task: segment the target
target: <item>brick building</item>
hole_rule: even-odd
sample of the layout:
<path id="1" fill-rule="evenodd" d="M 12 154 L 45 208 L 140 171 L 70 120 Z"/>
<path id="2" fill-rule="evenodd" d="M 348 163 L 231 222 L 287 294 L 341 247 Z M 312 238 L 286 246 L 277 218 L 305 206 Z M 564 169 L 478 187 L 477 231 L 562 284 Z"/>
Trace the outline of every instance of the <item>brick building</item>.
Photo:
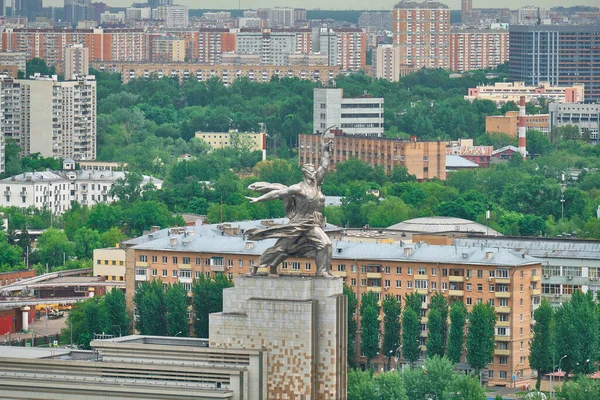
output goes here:
<path id="1" fill-rule="evenodd" d="M 574 103 L 583 102 L 584 97 L 585 85 L 577 83 L 570 86 L 552 86 L 546 82 L 541 82 L 536 85 L 526 85 L 525 82 L 497 82 L 493 85 L 483 85 L 468 89 L 468 94 L 464 99 L 472 101 L 476 99 L 493 101 L 498 105 L 504 104 L 511 101 L 518 105 L 521 96 L 525 96 L 525 102 L 537 101 L 542 97 L 549 101 L 564 103 Z"/>
<path id="2" fill-rule="evenodd" d="M 509 111 L 503 116 L 494 115 L 486 116 L 486 132 L 504 133 L 512 137 L 517 137 L 518 129 L 519 111 Z M 535 130 L 546 133 L 548 133 L 550 128 L 550 114 L 535 114 L 533 115 L 525 115 L 525 123 L 526 131 Z"/>
<path id="3" fill-rule="evenodd" d="M 415 175 L 418 180 L 424 180 L 436 177 L 441 180 L 446 180 L 446 142 L 421 142 L 414 140 L 409 141 L 374 137 L 347 135 L 337 135 L 333 137 L 334 151 L 330 164 L 330 170 L 335 169 L 336 164 L 351 158 L 356 158 L 374 166 L 383 166 L 386 172 L 391 172 L 395 166 L 403 166 L 407 168 L 409 173 Z M 318 148 L 320 141 L 320 135 L 302 134 L 299 137 L 299 164 L 310 163 L 319 166 Z"/>
<path id="4" fill-rule="evenodd" d="M 405 246 L 394 243 L 363 243 L 334 240 L 332 268 L 335 275 L 341 277 L 355 292 L 360 300 L 362 293 L 373 292 L 381 299 L 386 295 L 403 297 L 407 294 L 418 293 L 422 299 L 420 348 L 422 358 L 426 355 L 427 313 L 430 298 L 436 292 L 442 293 L 450 302 L 463 301 L 468 309 L 479 302 L 488 302 L 494 306 L 498 317 L 495 329 L 495 347 L 493 360 L 487 367 L 489 385 L 512 385 L 511 376 L 516 376 L 516 385 L 529 380 L 531 373 L 528 362 L 531 319 L 532 311 L 540 304 L 540 290 L 541 266 L 540 261 L 517 252 L 498 248 L 443 246 L 420 244 Z M 273 239 L 255 242 L 246 240 L 244 231 L 286 222 L 281 220 L 257 221 L 158 230 L 123 243 L 127 247 L 126 278 L 128 307 L 133 310 L 133 296 L 136 284 L 160 278 L 165 284 L 180 282 L 190 291 L 194 280 L 200 277 L 223 273 L 234 279 L 238 275 L 247 273 L 265 249 L 274 243 Z M 299 276 L 314 275 L 316 268 L 314 259 L 290 258 L 279 267 L 280 273 Z M 326 226 L 326 230 L 333 238 L 340 233 L 334 228 Z M 377 370 L 383 366 L 384 358 L 375 360 Z M 360 357 L 359 362 L 364 363 L 365 359 Z"/>

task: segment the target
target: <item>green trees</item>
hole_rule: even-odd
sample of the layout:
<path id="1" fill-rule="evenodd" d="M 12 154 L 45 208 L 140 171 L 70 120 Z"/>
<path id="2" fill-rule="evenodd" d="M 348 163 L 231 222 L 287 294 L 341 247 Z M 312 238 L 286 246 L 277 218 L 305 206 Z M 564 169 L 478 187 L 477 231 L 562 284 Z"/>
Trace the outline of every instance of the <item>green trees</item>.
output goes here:
<path id="1" fill-rule="evenodd" d="M 48 265 L 50 269 L 64 265 L 66 259 L 74 255 L 74 248 L 73 243 L 69 241 L 65 232 L 54 228 L 49 228 L 40 236 L 37 242 L 37 252 L 39 253 L 40 261 L 43 265 Z"/>
<path id="2" fill-rule="evenodd" d="M 209 330 L 209 314 L 222 311 L 223 305 L 223 289 L 234 286 L 232 282 L 225 274 L 216 274 L 213 280 L 201 275 L 194 283 L 192 287 L 193 299 L 193 308 L 196 319 L 194 321 L 194 329 L 196 337 L 204 338 L 208 338 Z"/>
<path id="3" fill-rule="evenodd" d="M 76 231 L 74 235 L 75 253 L 77 257 L 85 259 L 93 259 L 93 250 L 102 247 L 102 243 L 100 234 L 95 230 L 85 227 L 81 227 Z"/>
<path id="4" fill-rule="evenodd" d="M 343 293 L 347 296 L 348 314 L 348 323 L 347 330 L 348 338 L 347 353 L 348 365 L 354 368 L 356 360 L 356 343 L 357 321 L 357 314 L 358 300 L 353 290 L 348 286 L 344 283 L 343 289 Z"/>
<path id="5" fill-rule="evenodd" d="M 494 328 L 496 321 L 496 315 L 494 309 L 490 304 L 480 303 L 473 306 L 469 319 L 466 348 L 467 350 L 467 360 L 470 366 L 476 370 L 477 374 L 487 365 L 494 352 Z"/>
<path id="6" fill-rule="evenodd" d="M 405 305 L 402 318 L 402 356 L 412 364 L 418 359 L 420 352 L 419 344 L 420 328 L 420 319 L 418 314 L 406 304 Z"/>
<path id="7" fill-rule="evenodd" d="M 552 347 L 553 343 L 552 336 L 553 310 L 551 305 L 546 299 L 542 299 L 541 305 L 535 310 L 534 315 L 535 324 L 533 327 L 533 338 L 530 345 L 530 350 L 529 361 L 531 368 L 537 371 L 536 389 L 540 391 L 541 376 L 545 373 L 552 372 L 553 365 L 552 362 Z"/>
<path id="8" fill-rule="evenodd" d="M 446 354 L 446 344 L 448 332 L 448 327 L 447 323 L 448 315 L 448 303 L 446 298 L 440 293 L 436 292 L 432 297 L 430 303 L 430 310 L 428 316 L 428 328 L 427 353 L 429 357 L 437 356 L 442 357 Z"/>
<path id="9" fill-rule="evenodd" d="M 167 313 L 166 312 L 167 332 L 167 336 L 189 336 L 187 297 L 187 292 L 181 284 L 170 284 L 165 291 L 165 302 Z"/>
<path id="10" fill-rule="evenodd" d="M 135 325 L 136 329 L 143 335 L 165 336 L 167 332 L 166 308 L 163 284 L 159 279 L 154 281 L 146 282 L 137 287 L 134 296 L 134 302 L 137 309 L 138 318 Z"/>
<path id="11" fill-rule="evenodd" d="M 367 367 L 370 368 L 371 364 L 371 360 L 377 356 L 379 349 L 379 320 L 378 320 L 380 311 L 375 293 L 371 292 L 362 294 L 360 307 L 361 323 L 361 349 L 367 359 Z"/>
<path id="12" fill-rule="evenodd" d="M 105 294 L 103 301 L 105 311 L 107 319 L 106 323 L 107 325 L 105 332 L 109 332 L 116 336 L 129 335 L 131 328 L 131 321 L 129 315 L 126 310 L 126 301 L 124 291 L 114 288 Z"/>
<path id="13" fill-rule="evenodd" d="M 391 295 L 386 295 L 382 303 L 382 305 L 384 316 L 383 328 L 384 332 L 382 348 L 382 352 L 388 359 L 388 371 L 390 368 L 391 357 L 394 356 L 400 344 L 400 334 L 401 326 L 400 322 L 401 314 L 401 302 Z"/>

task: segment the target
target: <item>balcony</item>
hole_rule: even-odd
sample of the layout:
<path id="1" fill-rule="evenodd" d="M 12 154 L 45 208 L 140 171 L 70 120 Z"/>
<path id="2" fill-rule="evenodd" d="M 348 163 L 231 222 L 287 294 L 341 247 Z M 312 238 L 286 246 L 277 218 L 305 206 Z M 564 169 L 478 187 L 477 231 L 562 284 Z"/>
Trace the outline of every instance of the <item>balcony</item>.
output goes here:
<path id="1" fill-rule="evenodd" d="M 211 265 L 210 268 L 212 272 L 224 272 L 225 270 L 225 266 L 223 265 Z"/>
<path id="2" fill-rule="evenodd" d="M 464 290 L 449 290 L 449 294 L 447 294 L 451 297 L 463 297 L 464 295 Z"/>
<path id="3" fill-rule="evenodd" d="M 497 306 L 499 307 L 495 307 L 496 314 L 497 313 L 510 313 L 511 310 L 510 307 L 506 306 Z"/>
<path id="4" fill-rule="evenodd" d="M 415 289 L 416 293 L 423 295 L 426 295 L 428 293 L 428 289 Z"/>
<path id="5" fill-rule="evenodd" d="M 348 272 L 346 271 L 333 271 L 332 274 L 338 277 L 346 277 L 348 276 Z"/>
<path id="6" fill-rule="evenodd" d="M 464 282 L 464 276 L 453 276 L 451 275 L 448 277 L 450 282 Z"/>
<path id="7" fill-rule="evenodd" d="M 496 277 L 495 280 L 496 283 L 499 284 L 510 284 L 510 278 L 506 277 L 508 278 L 500 277 Z"/>
<path id="8" fill-rule="evenodd" d="M 505 342 L 509 342 L 510 341 L 510 337 L 508 336 L 500 336 L 496 335 L 495 337 L 495 341 Z"/>
<path id="9" fill-rule="evenodd" d="M 531 296 L 536 296 L 541 295 L 541 289 L 531 289 Z"/>
<path id="10" fill-rule="evenodd" d="M 501 327 L 509 327 L 510 325 L 510 321 L 496 321 L 496 326 Z"/>
<path id="11" fill-rule="evenodd" d="M 377 279 L 381 278 L 381 272 L 367 272 L 366 275 L 367 275 L 367 279 L 371 278 L 373 279 Z"/>
<path id="12" fill-rule="evenodd" d="M 148 265 L 148 262 L 146 261 L 147 262 L 140 261 L 136 261 L 135 266 L 138 267 L 146 267 L 147 269 Z"/>
<path id="13" fill-rule="evenodd" d="M 540 282 L 541 280 L 541 276 L 539 275 L 532 275 L 530 280 L 532 281 L 530 282 Z"/>
<path id="14" fill-rule="evenodd" d="M 135 275 L 135 281 L 148 281 L 148 276 L 146 275 Z"/>
<path id="15" fill-rule="evenodd" d="M 380 286 L 367 286 L 367 291 L 375 292 L 377 293 L 381 293 L 382 289 Z"/>
<path id="16" fill-rule="evenodd" d="M 495 349 L 494 352 L 495 355 L 502 356 L 509 356 L 510 354 L 510 350 L 508 349 Z"/>
<path id="17" fill-rule="evenodd" d="M 506 298 L 506 299 L 510 298 L 510 292 L 495 292 L 495 297 L 498 298 Z"/>
<path id="18" fill-rule="evenodd" d="M 190 270 L 192 269 L 192 265 L 190 264 L 178 264 L 178 267 L 181 271 L 182 269 L 185 270 Z"/>
<path id="19" fill-rule="evenodd" d="M 193 278 L 189 277 L 179 277 L 178 282 L 181 283 L 190 283 L 190 285 L 193 281 Z"/>

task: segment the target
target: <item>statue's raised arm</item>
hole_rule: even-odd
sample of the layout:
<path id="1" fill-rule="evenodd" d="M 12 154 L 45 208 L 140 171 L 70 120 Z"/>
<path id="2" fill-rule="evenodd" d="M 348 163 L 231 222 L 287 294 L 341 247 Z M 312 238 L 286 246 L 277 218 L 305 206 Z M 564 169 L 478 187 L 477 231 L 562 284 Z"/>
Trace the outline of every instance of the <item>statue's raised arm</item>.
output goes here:
<path id="1" fill-rule="evenodd" d="M 317 182 L 318 186 L 321 186 L 329 168 L 330 159 L 332 155 L 333 151 L 333 141 L 325 137 L 326 134 L 329 128 L 321 134 L 320 149 L 320 160 L 319 167 L 316 174 Z"/>

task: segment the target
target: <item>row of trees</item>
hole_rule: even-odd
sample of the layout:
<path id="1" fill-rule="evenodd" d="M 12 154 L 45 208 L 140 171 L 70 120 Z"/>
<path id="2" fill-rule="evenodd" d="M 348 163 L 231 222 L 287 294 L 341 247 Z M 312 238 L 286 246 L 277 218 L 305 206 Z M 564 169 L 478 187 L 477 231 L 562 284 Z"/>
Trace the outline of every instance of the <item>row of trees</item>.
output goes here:
<path id="1" fill-rule="evenodd" d="M 555 310 L 545 298 L 534 313 L 535 324 L 533 328 L 533 336 L 529 359 L 532 369 L 536 370 L 538 375 L 537 384 L 539 388 L 541 376 L 561 368 L 569 377 L 570 372 L 579 375 L 585 375 L 597 371 L 600 367 L 600 302 L 593 298 L 591 293 L 583 293 L 576 291 L 569 300 Z"/>
<path id="2" fill-rule="evenodd" d="M 477 380 L 469 375 L 459 374 L 455 371 L 453 363 L 446 357 L 433 356 L 427 358 L 421 368 L 406 368 L 400 371 L 381 372 L 375 375 L 372 370 L 363 371 L 354 369 L 349 370 L 348 379 L 348 400 L 418 400 L 429 399 L 452 400 L 486 400 L 486 393 Z"/>
<path id="3" fill-rule="evenodd" d="M 428 357 L 447 357 L 453 363 L 460 362 L 463 350 L 467 350 L 467 362 L 477 372 L 486 366 L 493 355 L 494 345 L 494 328 L 496 321 L 496 315 L 493 307 L 488 304 L 479 303 L 473 306 L 467 322 L 467 310 L 463 302 L 457 301 L 449 305 L 447 300 L 441 293 L 435 293 L 430 300 L 427 325 L 428 333 L 426 344 Z M 400 353 L 404 359 L 413 365 L 419 358 L 421 341 L 421 317 L 422 309 L 421 296 L 416 293 L 406 295 L 404 299 L 404 310 L 399 298 L 388 295 L 382 300 L 383 324 L 379 322 L 380 310 L 377 296 L 372 291 L 362 295 L 359 309 L 361 333 L 361 350 L 367 359 L 367 368 L 371 367 L 371 360 L 382 354 L 388 359 L 388 369 L 391 369 L 391 357 L 398 357 Z M 349 335 L 349 347 L 356 342 L 356 298 L 349 288 L 344 291 L 349 299 Z M 354 366 L 355 354 L 349 351 L 349 363 Z M 465 325 L 466 327 L 466 344 L 465 341 Z"/>

